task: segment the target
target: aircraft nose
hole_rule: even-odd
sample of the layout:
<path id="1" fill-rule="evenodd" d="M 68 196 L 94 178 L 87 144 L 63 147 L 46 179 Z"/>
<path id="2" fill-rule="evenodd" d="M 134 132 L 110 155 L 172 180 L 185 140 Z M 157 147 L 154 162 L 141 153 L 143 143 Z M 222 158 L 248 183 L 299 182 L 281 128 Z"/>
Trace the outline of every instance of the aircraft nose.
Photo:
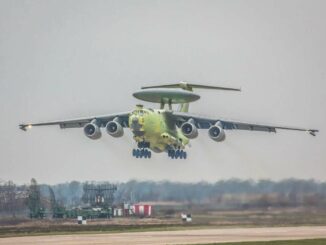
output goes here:
<path id="1" fill-rule="evenodd" d="M 140 118 L 139 118 L 136 116 L 131 118 L 131 123 L 130 127 L 132 130 L 134 134 L 134 135 L 138 136 L 142 136 L 144 135 L 144 131 L 142 129 L 142 125 L 140 123 Z"/>

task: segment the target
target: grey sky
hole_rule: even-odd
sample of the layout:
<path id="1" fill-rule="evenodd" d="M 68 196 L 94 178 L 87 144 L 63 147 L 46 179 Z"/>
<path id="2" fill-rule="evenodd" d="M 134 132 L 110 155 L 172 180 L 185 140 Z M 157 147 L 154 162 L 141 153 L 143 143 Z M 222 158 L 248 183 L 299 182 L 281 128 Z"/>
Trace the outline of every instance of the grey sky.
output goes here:
<path id="1" fill-rule="evenodd" d="M 259 179 L 264 178 L 280 179 L 288 177 L 326 179 L 326 138 L 324 133 L 326 122 L 326 47 L 326 1 L 316 1 L 130 1 L 2 1 L 0 3 L 0 114 L 2 118 L 0 130 L 0 179 L 26 183 L 33 177 L 41 182 L 52 183 L 73 180 L 103 180 L 124 181 L 132 178 L 158 180 L 166 179 L 178 181 L 213 181 L 231 177 Z M 181 81 L 185 80 L 211 84 L 242 87 L 243 93 L 217 91 L 197 91 L 203 96 L 201 100 L 191 105 L 191 112 L 252 122 L 319 128 L 321 132 L 316 138 L 304 133 L 281 131 L 276 134 L 228 131 L 226 142 L 217 143 L 209 139 L 206 131 L 200 131 L 200 137 L 193 141 L 188 160 L 171 160 L 164 154 L 155 154 L 151 160 L 135 160 L 130 153 L 135 144 L 129 131 L 123 138 L 115 139 L 104 133 L 102 138 L 96 141 L 90 140 L 83 135 L 82 129 L 61 130 L 57 127 L 36 128 L 26 133 L 18 129 L 18 123 L 62 119 L 132 110 L 138 101 L 130 95 L 142 85 Z M 144 102 L 145 106 L 158 106 Z"/>

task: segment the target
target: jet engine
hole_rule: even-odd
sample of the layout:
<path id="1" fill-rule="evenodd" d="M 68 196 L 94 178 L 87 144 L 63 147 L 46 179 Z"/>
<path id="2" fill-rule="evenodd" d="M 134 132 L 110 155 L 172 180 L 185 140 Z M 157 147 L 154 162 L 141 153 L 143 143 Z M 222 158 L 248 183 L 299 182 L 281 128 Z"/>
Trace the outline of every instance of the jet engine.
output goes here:
<path id="1" fill-rule="evenodd" d="M 182 132 L 187 138 L 192 139 L 196 138 L 198 135 L 198 130 L 196 126 L 195 126 L 193 122 L 189 121 L 184 123 L 181 125 L 181 130 Z"/>
<path id="2" fill-rule="evenodd" d="M 119 137 L 123 136 L 124 132 L 122 125 L 119 122 L 115 121 L 109 121 L 106 125 L 106 130 L 108 134 L 114 137 Z"/>
<path id="3" fill-rule="evenodd" d="M 91 139 L 99 139 L 101 136 L 102 135 L 99 126 L 98 126 L 94 123 L 89 123 L 84 126 L 84 131 L 85 135 Z"/>
<path id="4" fill-rule="evenodd" d="M 208 133 L 211 139 L 213 139 L 215 141 L 220 142 L 225 140 L 225 133 L 224 129 L 223 129 L 221 124 L 219 122 L 209 128 Z"/>

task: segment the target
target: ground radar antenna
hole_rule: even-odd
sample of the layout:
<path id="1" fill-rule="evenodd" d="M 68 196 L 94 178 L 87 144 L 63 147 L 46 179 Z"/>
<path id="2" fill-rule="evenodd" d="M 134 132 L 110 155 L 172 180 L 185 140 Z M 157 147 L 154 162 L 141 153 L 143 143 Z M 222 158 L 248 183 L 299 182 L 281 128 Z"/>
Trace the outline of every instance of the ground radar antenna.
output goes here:
<path id="1" fill-rule="evenodd" d="M 103 207 L 107 207 L 112 206 L 114 199 L 114 193 L 117 189 L 117 186 L 112 184 L 97 184 L 99 185 L 85 183 L 83 187 L 83 191 L 84 191 L 82 198 L 83 202 L 88 203 L 92 206 Z"/>

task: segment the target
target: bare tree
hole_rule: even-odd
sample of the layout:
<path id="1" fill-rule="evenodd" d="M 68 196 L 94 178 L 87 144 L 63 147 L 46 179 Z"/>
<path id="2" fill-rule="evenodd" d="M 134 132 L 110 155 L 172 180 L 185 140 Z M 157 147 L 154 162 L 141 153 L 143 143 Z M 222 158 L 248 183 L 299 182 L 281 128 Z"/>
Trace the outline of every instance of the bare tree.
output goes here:
<path id="1" fill-rule="evenodd" d="M 30 217 L 33 218 L 43 218 L 44 214 L 43 209 L 41 206 L 41 199 L 40 188 L 37 182 L 33 177 L 31 180 L 31 183 L 28 192 L 28 207 L 30 211 Z"/>

